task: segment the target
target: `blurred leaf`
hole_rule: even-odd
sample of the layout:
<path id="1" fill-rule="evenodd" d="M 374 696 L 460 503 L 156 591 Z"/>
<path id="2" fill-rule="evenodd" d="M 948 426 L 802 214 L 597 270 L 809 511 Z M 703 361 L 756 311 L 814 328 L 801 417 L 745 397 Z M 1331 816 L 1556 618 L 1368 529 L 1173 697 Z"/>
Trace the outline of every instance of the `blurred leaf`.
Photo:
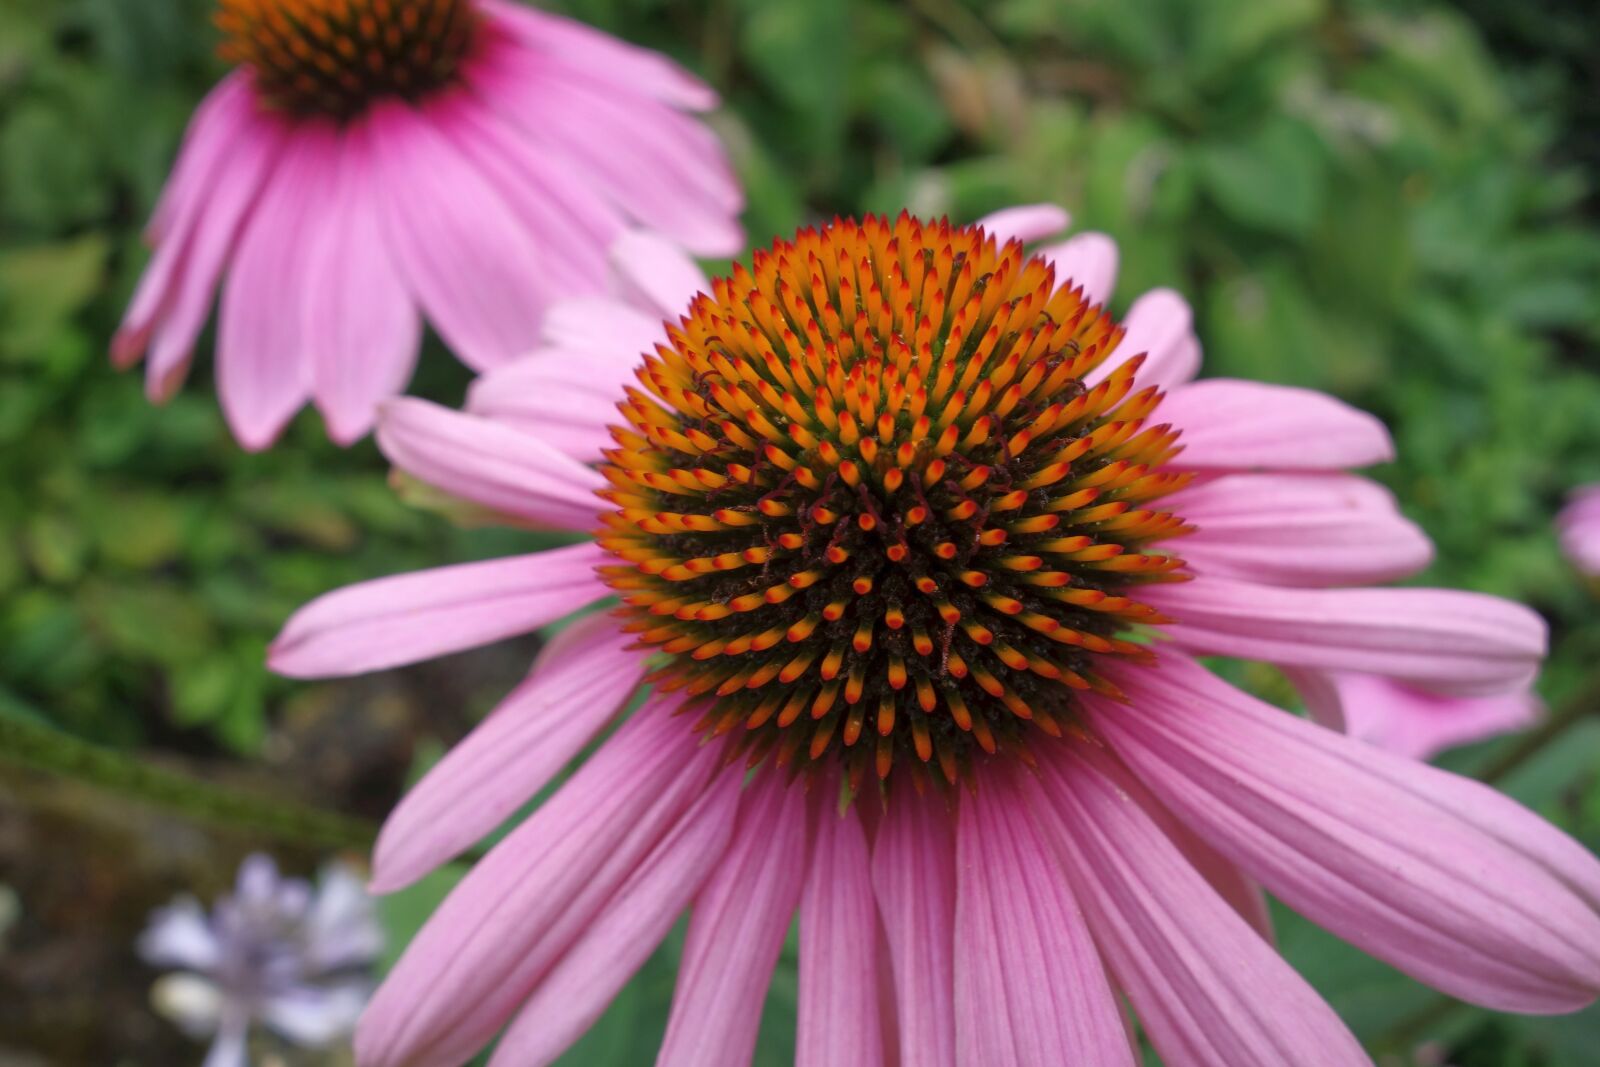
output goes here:
<path id="1" fill-rule="evenodd" d="M 51 348 L 52 339 L 63 323 L 92 298 L 101 282 L 108 245 L 103 237 L 92 233 L 66 243 L 0 251 L 0 357 L 10 361 L 37 360 Z M 0 143 L 0 157 L 6 152 L 6 146 Z"/>
<path id="2" fill-rule="evenodd" d="M 1325 160 L 1316 136 L 1299 123 L 1282 119 L 1269 119 L 1253 132 L 1236 140 L 1211 144 L 1200 151 L 1198 158 L 1202 182 L 1221 208 L 1241 223 L 1293 237 L 1303 236 L 1317 221 L 1326 191 Z"/>

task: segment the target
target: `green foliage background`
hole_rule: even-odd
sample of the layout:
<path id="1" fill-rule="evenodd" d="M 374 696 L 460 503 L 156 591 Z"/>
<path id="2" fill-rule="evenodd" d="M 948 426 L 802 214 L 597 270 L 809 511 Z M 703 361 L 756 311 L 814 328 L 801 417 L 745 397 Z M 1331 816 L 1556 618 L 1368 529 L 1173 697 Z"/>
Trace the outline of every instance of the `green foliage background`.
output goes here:
<path id="1" fill-rule="evenodd" d="M 1427 580 L 1499 593 L 1535 604 L 1552 622 L 1555 652 L 1543 688 L 1553 705 L 1575 698 L 1600 660 L 1596 597 L 1558 555 L 1549 521 L 1571 485 L 1600 479 L 1600 238 L 1595 229 L 1595 70 L 1600 68 L 1600 25 L 1583 2 L 1517 5 L 1315 0 L 712 0 L 572 0 L 559 6 L 623 37 L 670 51 L 725 94 L 719 122 L 749 190 L 752 241 L 834 213 L 911 210 L 965 219 L 1008 204 L 1049 198 L 1120 241 L 1122 299 L 1162 283 L 1192 296 L 1210 372 L 1326 388 L 1380 414 L 1396 433 L 1401 459 L 1379 472 L 1440 547 Z M 192 107 L 221 73 L 203 0 L 12 0 L 0 7 L 0 707 L 120 750 L 181 752 L 209 765 L 259 761 L 297 687 L 264 674 L 262 649 L 289 611 L 312 595 L 352 580 L 493 553 L 508 544 L 504 533 L 457 530 L 396 500 L 371 443 L 339 451 L 307 415 L 272 453 L 246 456 L 225 435 L 210 387 L 206 340 L 189 388 L 164 410 L 146 405 L 139 380 L 109 370 L 104 347 L 145 258 L 138 235 Z M 1285 915 L 1283 947 L 1376 1051 L 1405 1063 L 1417 1041 L 1439 1039 L 1459 1065 L 1581 1067 L 1600 1050 L 1600 1014 L 1546 1021 L 1502 1017 L 1451 1005 Z M 1600 843 L 1600 724 L 1591 713 L 1500 782 L 1595 845 Z M 633 985 L 572 1063 L 645 1063 L 671 994 L 671 946 Z M 760 1062 L 785 1063 L 792 1040 L 794 976 L 785 969 L 775 982 Z M 467 375 L 432 344 L 414 390 L 457 402 Z M 1514 739 L 1452 754 L 1447 762 L 1469 771 L 1501 764 Z M 389 907 L 398 930 L 422 915 L 446 878 Z"/>

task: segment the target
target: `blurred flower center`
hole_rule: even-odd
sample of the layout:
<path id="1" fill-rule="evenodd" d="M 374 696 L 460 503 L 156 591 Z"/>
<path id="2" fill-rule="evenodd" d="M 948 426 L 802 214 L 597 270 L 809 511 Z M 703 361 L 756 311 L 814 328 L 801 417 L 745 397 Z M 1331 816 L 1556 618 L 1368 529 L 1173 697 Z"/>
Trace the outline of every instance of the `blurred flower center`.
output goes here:
<path id="1" fill-rule="evenodd" d="M 216 21 L 227 37 L 220 50 L 228 61 L 250 68 L 260 92 L 274 105 L 296 115 L 325 115 L 343 119 L 355 116 L 374 99 L 388 95 L 412 100 L 451 81 L 471 44 L 478 21 L 469 0 L 220 0 Z"/>
<path id="2" fill-rule="evenodd" d="M 1177 451 L 1177 430 L 1149 423 L 1162 394 L 1134 383 L 1138 361 L 1126 361 L 1096 383 L 1091 376 L 1122 339 L 1123 328 L 1016 243 L 1000 247 L 980 230 L 902 218 L 837 223 L 776 244 L 701 295 L 638 374 L 645 389 L 630 389 L 604 472 L 612 486 L 601 542 L 624 562 L 604 570 L 641 642 L 663 654 L 655 683 L 690 694 L 703 730 L 741 733 L 754 760 L 773 754 L 780 762 L 842 760 L 854 781 L 911 763 L 935 767 L 951 782 L 989 755 L 1025 755 L 1035 729 L 1054 736 L 1072 725 L 1077 690 L 1117 691 L 1102 673 L 1108 663 L 1150 659 L 1129 632 L 1162 619 L 1135 597 L 1141 584 L 1182 578 L 1182 559 L 1146 549 L 1188 530 L 1181 518 L 1150 505 L 1188 482 L 1188 474 L 1162 468 Z"/>

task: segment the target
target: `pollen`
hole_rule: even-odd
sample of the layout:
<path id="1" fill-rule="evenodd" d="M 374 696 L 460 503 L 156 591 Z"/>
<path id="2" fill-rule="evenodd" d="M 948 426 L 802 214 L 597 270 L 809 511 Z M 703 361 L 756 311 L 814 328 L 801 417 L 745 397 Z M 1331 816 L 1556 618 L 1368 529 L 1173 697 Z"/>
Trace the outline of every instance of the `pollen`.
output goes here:
<path id="1" fill-rule="evenodd" d="M 1109 360 L 1125 331 L 1046 262 L 975 228 L 901 218 L 835 222 L 776 243 L 698 296 L 638 371 L 606 458 L 602 543 L 617 559 L 601 573 L 622 599 L 623 625 L 658 656 L 657 688 L 684 693 L 702 731 L 738 737 L 752 764 L 769 758 L 802 770 L 838 761 L 856 786 L 900 772 L 956 783 L 985 759 L 1028 759 L 1031 746 L 1075 728 L 1079 693 L 1119 695 L 1105 667 L 1152 659 L 1139 633 L 1166 620 L 1139 599 L 1140 587 L 1187 578 L 1182 559 L 1156 546 L 1191 529 L 1158 502 L 1190 479 L 1168 465 L 1180 451 L 1177 431 L 1154 418 L 1163 394 L 1136 381 L 1140 358 Z"/>
<path id="2" fill-rule="evenodd" d="M 473 43 L 479 20 L 469 0 L 221 0 L 214 20 L 226 37 L 219 51 L 227 61 L 249 68 L 263 97 L 280 110 L 297 115 L 324 115 L 343 120 L 356 116 L 376 98 L 390 96 L 414 100 L 450 82 Z"/>

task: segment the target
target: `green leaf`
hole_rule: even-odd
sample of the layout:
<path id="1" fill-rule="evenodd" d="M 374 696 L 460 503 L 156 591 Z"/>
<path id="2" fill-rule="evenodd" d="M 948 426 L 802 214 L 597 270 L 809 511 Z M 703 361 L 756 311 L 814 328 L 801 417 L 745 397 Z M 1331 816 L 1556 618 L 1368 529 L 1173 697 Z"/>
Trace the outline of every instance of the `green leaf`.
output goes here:
<path id="1" fill-rule="evenodd" d="M 1200 176 L 1206 190 L 1221 209 L 1242 224 L 1289 237 L 1302 237 L 1313 227 L 1323 209 L 1327 181 L 1325 153 L 1315 134 L 1294 120 L 1275 118 L 1264 121 L 1255 131 L 1244 137 L 1203 147 L 1197 155 Z"/>

